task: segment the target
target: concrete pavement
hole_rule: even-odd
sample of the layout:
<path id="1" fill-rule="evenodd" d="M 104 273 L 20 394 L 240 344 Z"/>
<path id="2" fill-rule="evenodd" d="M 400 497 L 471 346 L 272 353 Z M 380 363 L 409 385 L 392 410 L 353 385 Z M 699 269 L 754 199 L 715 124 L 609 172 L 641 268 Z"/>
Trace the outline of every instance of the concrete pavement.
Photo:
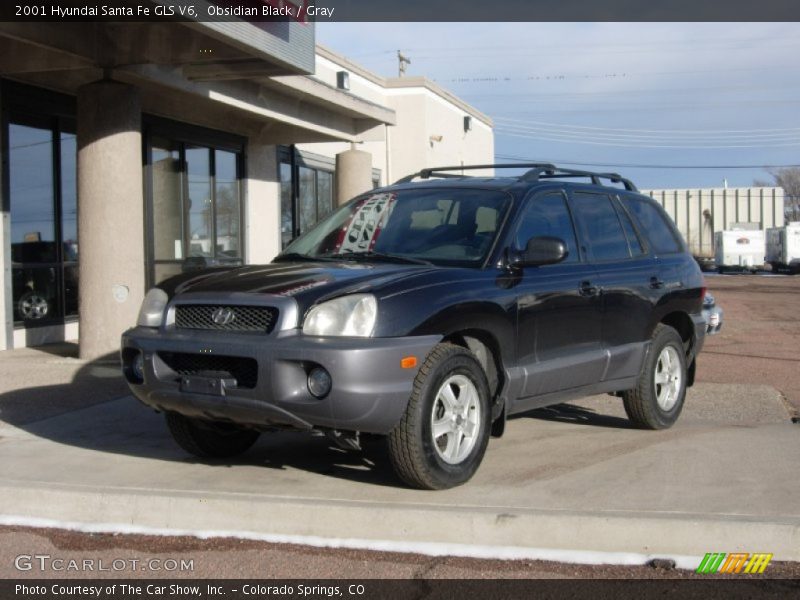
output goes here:
<path id="1" fill-rule="evenodd" d="M 187 532 L 265 534 L 270 539 L 334 538 L 358 543 L 388 541 L 387 548 L 414 550 L 414 544 L 429 544 L 429 551 L 470 555 L 536 556 L 535 549 L 697 556 L 713 551 L 773 552 L 776 560 L 800 560 L 800 485 L 795 462 L 800 453 L 800 426 L 792 424 L 779 395 L 771 386 L 699 384 L 690 391 L 685 412 L 673 430 L 655 432 L 630 429 L 619 400 L 605 395 L 541 411 L 510 421 L 505 438 L 491 441 L 482 469 L 468 485 L 439 493 L 404 489 L 393 476 L 381 440 L 368 440 L 363 454 L 333 449 L 325 438 L 285 433 L 264 435 L 256 447 L 235 462 L 208 464 L 189 458 L 171 441 L 161 418 L 127 397 L 32 421 L 18 418 L 0 425 L 0 514 L 52 519 L 80 524 L 106 524 Z M 52 384 L 43 388 L 52 399 L 70 388 Z"/>

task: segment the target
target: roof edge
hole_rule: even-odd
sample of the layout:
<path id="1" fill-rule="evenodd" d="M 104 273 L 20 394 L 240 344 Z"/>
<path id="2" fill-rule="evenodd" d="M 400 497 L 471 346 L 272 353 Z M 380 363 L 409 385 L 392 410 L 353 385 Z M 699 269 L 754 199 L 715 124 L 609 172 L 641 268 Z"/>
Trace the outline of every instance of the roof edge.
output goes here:
<path id="1" fill-rule="evenodd" d="M 422 76 L 400 77 L 384 78 L 355 63 L 346 57 L 318 43 L 315 48 L 318 55 L 335 63 L 385 89 L 423 88 L 439 96 L 480 121 L 492 129 L 494 125 L 493 120 L 487 115 L 436 83 Z"/>

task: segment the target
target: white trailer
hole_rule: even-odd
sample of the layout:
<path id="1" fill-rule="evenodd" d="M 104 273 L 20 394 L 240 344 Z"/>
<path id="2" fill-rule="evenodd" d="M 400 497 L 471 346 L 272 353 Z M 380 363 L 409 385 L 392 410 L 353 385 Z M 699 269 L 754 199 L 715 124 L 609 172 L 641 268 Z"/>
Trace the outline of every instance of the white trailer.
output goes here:
<path id="1" fill-rule="evenodd" d="M 715 261 L 717 268 L 721 271 L 725 269 L 742 269 L 754 271 L 764 265 L 766 253 L 766 238 L 764 230 L 731 229 L 715 233 Z"/>
<path id="2" fill-rule="evenodd" d="M 789 271 L 800 274 L 800 222 L 794 221 L 783 227 L 776 227 L 767 229 L 767 238 L 766 261 L 770 264 L 775 272 L 784 271 Z"/>

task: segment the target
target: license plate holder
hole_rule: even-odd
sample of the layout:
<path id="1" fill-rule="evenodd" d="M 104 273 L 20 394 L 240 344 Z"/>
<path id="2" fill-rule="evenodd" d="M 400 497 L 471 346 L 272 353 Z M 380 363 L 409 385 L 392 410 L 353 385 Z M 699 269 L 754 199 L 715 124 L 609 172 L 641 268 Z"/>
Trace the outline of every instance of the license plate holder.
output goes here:
<path id="1" fill-rule="evenodd" d="M 226 395 L 226 389 L 236 387 L 236 379 L 209 375 L 182 375 L 180 381 L 180 388 L 181 392 L 222 396 Z"/>

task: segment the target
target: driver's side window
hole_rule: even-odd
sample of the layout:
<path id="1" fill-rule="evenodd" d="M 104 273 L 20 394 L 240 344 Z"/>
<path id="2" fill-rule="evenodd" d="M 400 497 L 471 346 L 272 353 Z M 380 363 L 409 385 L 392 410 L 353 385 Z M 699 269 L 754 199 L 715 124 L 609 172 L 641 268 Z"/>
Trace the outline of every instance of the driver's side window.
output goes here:
<path id="1" fill-rule="evenodd" d="M 514 239 L 515 248 L 522 251 L 531 237 L 546 236 L 560 238 L 565 242 L 568 252 L 565 263 L 578 262 L 579 258 L 574 228 L 565 197 L 561 193 L 553 192 L 534 197 L 528 201 L 518 225 Z"/>

